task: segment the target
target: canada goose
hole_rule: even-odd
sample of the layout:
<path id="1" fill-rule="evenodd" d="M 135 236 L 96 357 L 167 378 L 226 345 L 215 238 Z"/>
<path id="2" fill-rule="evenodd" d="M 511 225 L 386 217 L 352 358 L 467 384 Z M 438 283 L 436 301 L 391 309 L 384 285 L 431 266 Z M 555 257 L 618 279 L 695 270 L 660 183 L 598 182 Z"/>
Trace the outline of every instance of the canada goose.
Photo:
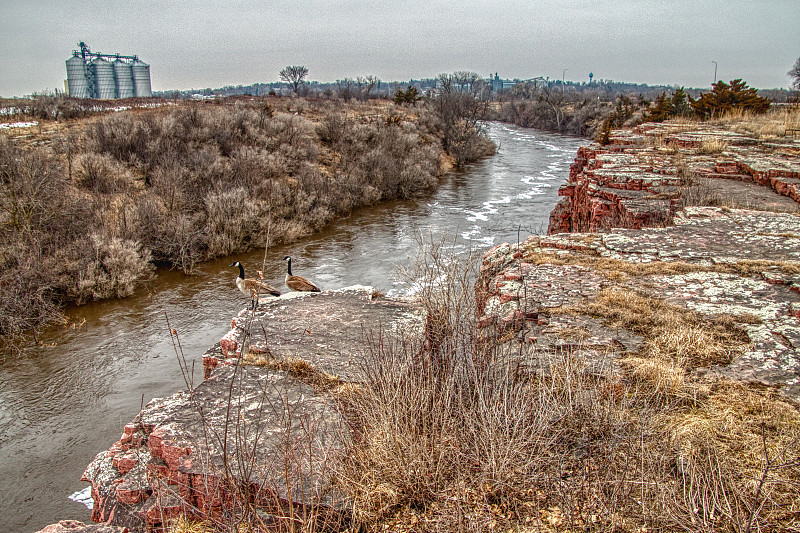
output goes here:
<path id="1" fill-rule="evenodd" d="M 228 266 L 239 268 L 239 275 L 235 280 L 236 287 L 244 294 L 251 297 L 252 308 L 254 309 L 256 305 L 256 301 L 259 294 L 277 296 L 282 294 L 264 281 L 251 278 L 245 279 L 244 268 L 238 260 Z"/>
<path id="2" fill-rule="evenodd" d="M 294 275 L 292 274 L 291 265 L 291 256 L 286 256 L 282 259 L 287 262 L 287 273 L 285 277 L 285 283 L 287 287 L 294 291 L 311 292 L 321 292 L 320 289 L 307 279 L 303 277 Z"/>

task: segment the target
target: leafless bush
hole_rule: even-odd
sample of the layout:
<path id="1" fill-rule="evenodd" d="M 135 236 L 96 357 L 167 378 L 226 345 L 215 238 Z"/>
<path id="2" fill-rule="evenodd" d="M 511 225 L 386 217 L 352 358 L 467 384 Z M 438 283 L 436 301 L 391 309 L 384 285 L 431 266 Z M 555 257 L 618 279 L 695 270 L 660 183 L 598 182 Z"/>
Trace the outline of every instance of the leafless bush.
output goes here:
<path id="1" fill-rule="evenodd" d="M 257 210 L 255 202 L 244 188 L 222 189 L 210 192 L 205 199 L 205 211 L 207 215 L 204 232 L 206 241 L 207 253 L 211 256 L 220 256 L 229 255 L 235 251 L 244 249 L 254 233 L 257 226 L 256 216 Z"/>
<path id="2" fill-rule="evenodd" d="M 0 270 L 0 348 L 4 352 L 22 352 L 27 335 L 31 335 L 34 339 L 43 326 L 61 317 L 58 301 L 54 296 L 52 285 L 39 260 L 40 250 L 16 248 L 13 261 L 5 257 Z M 10 248 L 3 248 L 3 255 L 8 252 Z"/>
<path id="3" fill-rule="evenodd" d="M 98 299 L 114 297 L 119 298 L 129 296 L 140 282 L 147 279 L 152 274 L 152 267 L 150 263 L 150 253 L 135 242 L 114 237 L 110 238 L 97 234 L 92 234 L 91 239 L 94 250 L 94 258 L 88 264 L 78 283 L 78 303 L 91 299 Z"/>
<path id="4" fill-rule="evenodd" d="M 21 150 L 0 139 L 0 305 L 2 312 L 0 332 L 6 345 L 13 347 L 15 337 L 25 332 L 35 333 L 49 321 L 58 317 L 57 306 L 65 295 L 70 283 L 61 279 L 64 269 L 63 262 L 55 259 L 58 255 L 65 255 L 70 245 L 85 227 L 86 213 L 60 168 L 57 160 L 42 149 Z"/>
<path id="5" fill-rule="evenodd" d="M 116 160 L 107 155 L 102 155 L 90 153 L 84 153 L 77 157 L 75 163 L 74 178 L 79 186 L 97 194 L 110 194 L 124 192 L 131 187 L 133 179 L 129 170 Z"/>

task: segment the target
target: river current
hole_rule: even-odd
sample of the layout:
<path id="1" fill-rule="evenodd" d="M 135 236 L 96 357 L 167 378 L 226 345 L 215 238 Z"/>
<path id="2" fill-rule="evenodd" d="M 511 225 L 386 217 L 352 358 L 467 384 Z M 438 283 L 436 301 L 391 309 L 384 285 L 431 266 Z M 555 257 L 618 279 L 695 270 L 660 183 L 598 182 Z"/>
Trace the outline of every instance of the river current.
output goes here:
<path id="1" fill-rule="evenodd" d="M 262 267 L 263 250 L 200 264 L 191 277 L 167 270 L 130 298 L 93 303 L 68 311 L 73 327 L 52 329 L 43 336 L 44 346 L 28 350 L 23 357 L 8 360 L 0 369 L 0 517 L 0 532 L 32 532 L 64 518 L 90 522 L 90 512 L 80 499 L 88 497 L 87 483 L 79 481 L 86 464 L 120 437 L 122 429 L 151 398 L 171 395 L 185 386 L 168 331 L 167 320 L 179 332 L 185 357 L 196 365 L 195 382 L 202 378 L 200 355 L 227 332 L 231 318 L 250 301 L 233 287 L 237 271 L 227 265 L 240 259 L 249 276 Z M 294 273 L 310 278 L 325 290 L 357 284 L 370 285 L 390 296 L 410 294 L 411 289 L 397 273 L 400 266 L 409 265 L 417 250 L 418 233 L 454 244 L 460 249 L 484 250 L 494 245 L 546 231 L 549 214 L 557 200 L 557 189 L 566 179 L 577 149 L 586 140 L 489 122 L 488 133 L 498 146 L 498 154 L 444 179 L 435 193 L 426 199 L 388 203 L 361 210 L 314 235 L 290 245 L 270 248 L 264 276 L 280 290 L 285 290 L 282 281 L 285 270 L 284 255 L 292 255 Z"/>

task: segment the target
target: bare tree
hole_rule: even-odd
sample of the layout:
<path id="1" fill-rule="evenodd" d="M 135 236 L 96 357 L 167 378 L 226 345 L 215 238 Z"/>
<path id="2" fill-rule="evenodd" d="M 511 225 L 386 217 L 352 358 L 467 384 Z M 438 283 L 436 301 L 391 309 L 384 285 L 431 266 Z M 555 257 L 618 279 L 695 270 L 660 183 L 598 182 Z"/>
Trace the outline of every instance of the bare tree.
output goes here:
<path id="1" fill-rule="evenodd" d="M 357 82 L 351 78 L 345 78 L 340 80 L 336 80 L 337 90 L 337 96 L 347 102 L 351 100 L 355 95 L 355 91 Z"/>
<path id="2" fill-rule="evenodd" d="M 562 131 L 562 122 L 564 118 L 564 111 L 567 104 L 567 100 L 563 90 L 557 90 L 554 86 L 547 85 L 541 88 L 539 95 L 539 99 L 547 104 L 553 113 L 557 131 Z"/>
<path id="3" fill-rule="evenodd" d="M 358 92 L 358 98 L 363 101 L 369 99 L 371 93 L 375 87 L 379 85 L 380 81 L 378 77 L 371 75 L 364 77 L 360 76 L 357 78 Z"/>
<path id="4" fill-rule="evenodd" d="M 438 126 L 441 134 L 443 148 L 455 158 L 458 167 L 482 155 L 486 145 L 480 121 L 484 118 L 488 107 L 488 102 L 482 99 L 484 85 L 478 74 L 467 72 L 457 72 L 452 74 L 442 74 L 437 77 L 437 96 L 430 101 L 431 106 L 439 120 Z"/>
<path id="5" fill-rule="evenodd" d="M 788 76 L 792 78 L 791 88 L 792 87 L 797 90 L 800 90 L 800 58 L 798 58 L 794 65 L 787 73 Z"/>
<path id="6" fill-rule="evenodd" d="M 294 93 L 297 94 L 301 86 L 305 84 L 305 79 L 308 74 L 308 69 L 303 66 L 287 66 L 279 72 L 280 79 L 289 84 L 292 88 Z"/>

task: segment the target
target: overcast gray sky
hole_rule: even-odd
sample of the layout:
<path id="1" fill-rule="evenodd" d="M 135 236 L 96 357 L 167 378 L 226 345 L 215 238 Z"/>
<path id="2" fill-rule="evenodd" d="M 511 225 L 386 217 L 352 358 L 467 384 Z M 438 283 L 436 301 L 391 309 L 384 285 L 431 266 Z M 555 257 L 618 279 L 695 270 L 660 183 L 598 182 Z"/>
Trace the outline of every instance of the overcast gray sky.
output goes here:
<path id="1" fill-rule="evenodd" d="M 789 87 L 786 74 L 800 55 L 800 0 L 427 0 L 202 0 L 190 1 L 140 0 L 0 0 L 0 96 L 19 96 L 50 88 L 63 88 L 66 61 L 81 40 L 97 52 L 138 56 L 150 65 L 153 90 L 200 88 L 277 81 L 279 69 L 287 65 L 306 65 L 311 80 L 326 81 L 371 74 L 388 81 L 428 77 L 457 70 L 473 70 L 484 76 L 498 72 L 502 78 L 528 78 L 539 76 L 584 81 L 592 71 L 596 79 L 702 87 L 712 84 L 716 60 L 718 79 L 742 78 L 757 88 Z"/>

